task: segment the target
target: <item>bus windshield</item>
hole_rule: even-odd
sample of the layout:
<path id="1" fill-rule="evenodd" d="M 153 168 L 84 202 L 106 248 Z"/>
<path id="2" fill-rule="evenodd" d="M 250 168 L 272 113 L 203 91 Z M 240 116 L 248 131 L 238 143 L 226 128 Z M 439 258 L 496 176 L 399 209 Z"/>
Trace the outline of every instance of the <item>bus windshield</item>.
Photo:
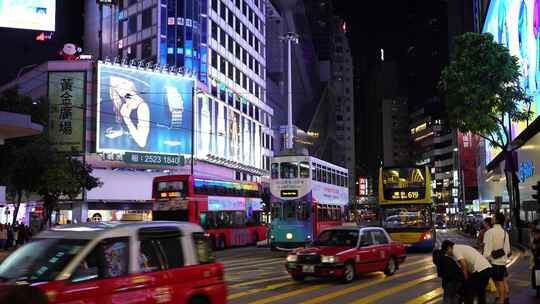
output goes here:
<path id="1" fill-rule="evenodd" d="M 382 215 L 381 213 L 382 223 L 383 227 L 388 228 L 427 228 L 431 227 L 430 207 L 426 206 L 422 206 L 408 205 L 409 206 L 404 206 L 386 207 L 382 209 Z"/>
<path id="2" fill-rule="evenodd" d="M 305 220 L 309 217 L 308 206 L 307 202 L 295 201 L 287 201 L 282 203 L 283 211 L 281 214 L 281 218 L 284 219 L 289 220 L 294 219 L 301 220 Z"/>

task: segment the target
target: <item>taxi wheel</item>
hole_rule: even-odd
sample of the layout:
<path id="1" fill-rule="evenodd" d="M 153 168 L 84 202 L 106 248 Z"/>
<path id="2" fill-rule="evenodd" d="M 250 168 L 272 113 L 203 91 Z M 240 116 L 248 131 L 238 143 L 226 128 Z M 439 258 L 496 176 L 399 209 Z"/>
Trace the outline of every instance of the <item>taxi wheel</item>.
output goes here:
<path id="1" fill-rule="evenodd" d="M 386 267 L 384 271 L 385 275 L 390 276 L 394 274 L 395 274 L 396 270 L 397 270 L 397 266 L 395 258 L 391 257 L 388 262 Z"/>
<path id="2" fill-rule="evenodd" d="M 188 304 L 210 304 L 210 302 L 206 299 L 200 296 L 198 296 L 189 300 Z"/>
<path id="3" fill-rule="evenodd" d="M 356 275 L 356 273 L 354 265 L 352 262 L 347 262 L 345 265 L 344 270 L 344 274 L 342 278 L 342 282 L 345 283 L 351 283 L 354 279 Z"/>
<path id="4" fill-rule="evenodd" d="M 304 281 L 304 278 L 306 278 L 302 275 L 291 275 L 293 280 L 296 281 Z"/>

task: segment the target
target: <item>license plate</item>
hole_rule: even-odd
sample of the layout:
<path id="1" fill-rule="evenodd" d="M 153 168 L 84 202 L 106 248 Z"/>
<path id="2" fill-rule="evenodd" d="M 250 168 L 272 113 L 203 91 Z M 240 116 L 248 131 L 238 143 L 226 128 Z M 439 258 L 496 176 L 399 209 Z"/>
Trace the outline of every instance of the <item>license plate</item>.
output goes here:
<path id="1" fill-rule="evenodd" d="M 307 273 L 314 273 L 315 267 L 314 269 L 314 265 L 303 265 L 302 268 L 302 272 Z"/>

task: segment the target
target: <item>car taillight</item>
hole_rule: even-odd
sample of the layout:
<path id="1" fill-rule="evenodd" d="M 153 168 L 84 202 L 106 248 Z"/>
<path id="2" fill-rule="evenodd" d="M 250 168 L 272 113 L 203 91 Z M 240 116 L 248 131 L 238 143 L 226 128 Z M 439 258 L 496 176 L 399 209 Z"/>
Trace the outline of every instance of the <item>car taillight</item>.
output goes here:
<path id="1" fill-rule="evenodd" d="M 428 240 L 432 239 L 432 233 L 429 231 L 424 232 L 421 236 L 421 240 Z"/>

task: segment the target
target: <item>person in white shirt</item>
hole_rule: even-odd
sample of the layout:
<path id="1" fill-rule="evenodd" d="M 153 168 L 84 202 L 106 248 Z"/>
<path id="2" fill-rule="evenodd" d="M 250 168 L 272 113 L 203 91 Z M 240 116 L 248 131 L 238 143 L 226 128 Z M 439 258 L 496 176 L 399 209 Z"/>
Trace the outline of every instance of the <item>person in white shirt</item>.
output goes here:
<path id="1" fill-rule="evenodd" d="M 444 240 L 441 245 L 441 250 L 450 256 L 455 258 L 460 265 L 466 281 L 465 286 L 465 304 L 473 304 L 475 296 L 478 300 L 478 304 L 486 304 L 486 295 L 485 291 L 491 276 L 491 265 L 486 258 L 471 246 L 455 244 L 448 240 Z"/>
<path id="2" fill-rule="evenodd" d="M 509 237 L 507 232 L 501 226 L 505 221 L 505 216 L 501 213 L 497 213 L 495 216 L 495 225 L 484 234 L 484 248 L 483 255 L 489 260 L 493 267 L 492 274 L 492 278 L 495 283 L 497 291 L 497 303 L 500 304 L 509 303 L 509 290 L 507 280 L 508 273 L 507 270 L 506 265 L 511 251 Z M 496 258 L 492 256 L 492 251 L 503 249 L 504 255 Z"/>

